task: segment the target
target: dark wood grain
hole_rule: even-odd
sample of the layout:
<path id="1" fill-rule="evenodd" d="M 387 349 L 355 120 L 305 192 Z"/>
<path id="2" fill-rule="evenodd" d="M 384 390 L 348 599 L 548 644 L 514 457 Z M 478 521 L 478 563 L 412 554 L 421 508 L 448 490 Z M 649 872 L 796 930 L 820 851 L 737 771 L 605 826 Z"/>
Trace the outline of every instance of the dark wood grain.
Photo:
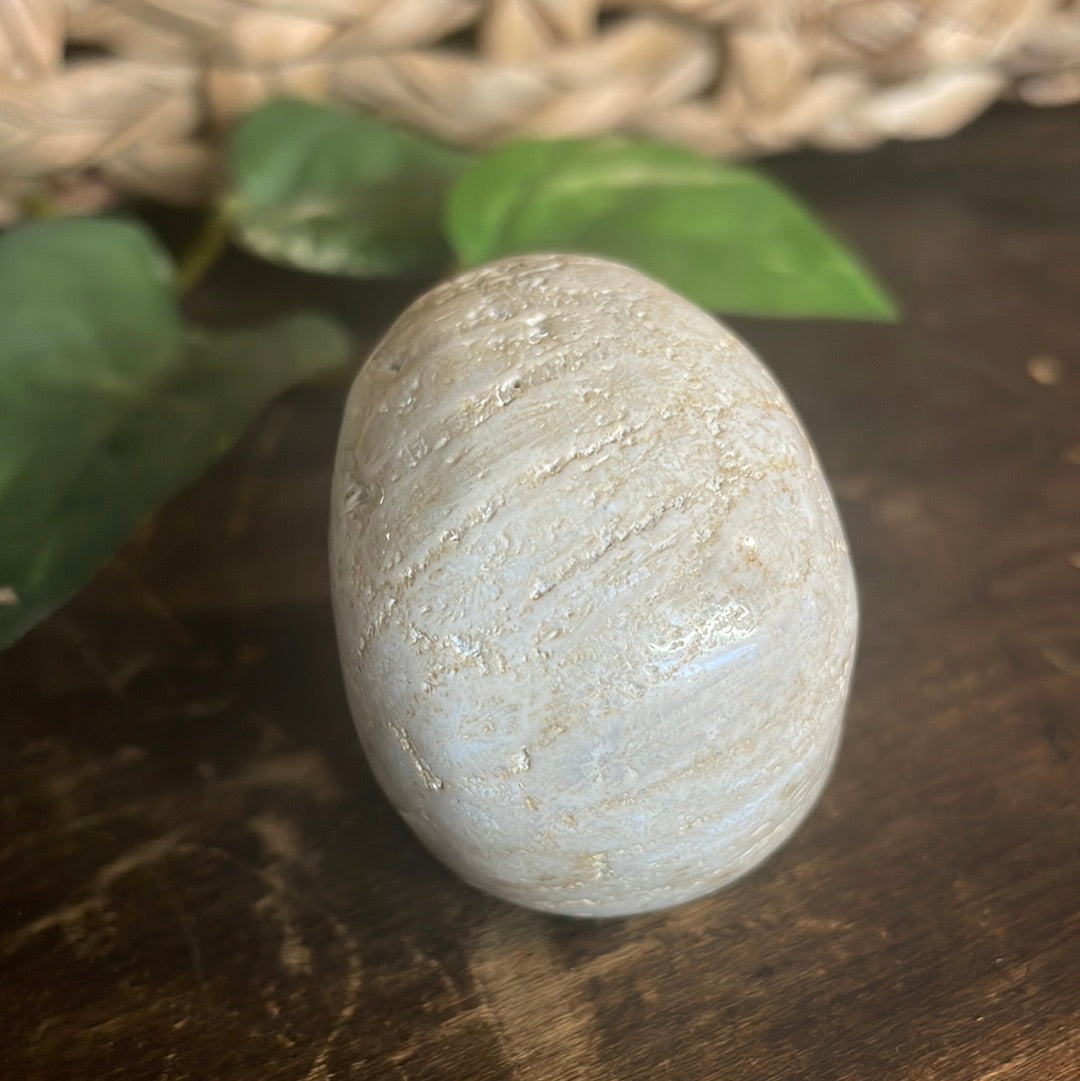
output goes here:
<path id="1" fill-rule="evenodd" d="M 0 659 L 0 1076 L 6 1079 L 424 1079 L 814 1081 L 1076 1081 L 1080 1076 L 1080 113 L 1000 110 L 954 140 L 849 157 L 794 156 L 775 168 L 865 254 L 905 302 L 906 318 L 898 327 L 746 323 L 739 327 L 774 367 L 806 419 L 837 492 L 857 561 L 864 615 L 861 655 L 839 767 L 822 803 L 794 840 L 761 870 L 720 895 L 667 913 L 598 924 L 548 918 L 507 907 L 462 885 L 421 850 L 375 788 L 359 753 L 342 695 L 327 600 L 325 524 L 331 457 L 343 387 L 305 388 L 274 405 L 235 453 L 150 522 L 77 600 Z M 330 303 L 368 339 L 406 302 L 412 288 L 309 282 L 234 260 L 195 301 L 204 316 L 237 321 L 303 298 Z"/>

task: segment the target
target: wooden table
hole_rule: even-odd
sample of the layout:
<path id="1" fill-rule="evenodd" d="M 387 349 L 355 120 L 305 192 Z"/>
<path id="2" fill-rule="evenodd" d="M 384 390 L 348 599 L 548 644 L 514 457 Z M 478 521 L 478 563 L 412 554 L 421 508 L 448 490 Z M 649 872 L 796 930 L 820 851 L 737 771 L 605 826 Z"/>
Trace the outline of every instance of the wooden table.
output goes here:
<path id="1" fill-rule="evenodd" d="M 790 1081 L 1076 1081 L 1080 1076 L 1080 113 L 1001 110 L 949 143 L 897 146 L 864 156 L 793 156 L 774 167 L 869 257 L 907 305 L 900 326 L 740 322 L 740 329 L 775 368 L 812 430 L 850 532 L 863 596 L 863 640 L 842 755 L 825 799 L 791 844 L 751 877 L 715 897 L 666 913 L 603 923 L 565 921 L 514 909 L 463 886 L 423 851 L 375 788 L 360 754 L 342 696 L 327 598 L 325 527 L 330 463 L 343 387 L 305 388 L 274 405 L 235 454 L 150 522 L 76 601 L 0 659 L 0 1076 L 11 1081 L 82 1079 L 524 1079 Z M 236 320 L 307 296 L 335 306 L 369 340 L 416 288 L 314 282 L 233 260 L 196 300 L 203 315 Z"/>

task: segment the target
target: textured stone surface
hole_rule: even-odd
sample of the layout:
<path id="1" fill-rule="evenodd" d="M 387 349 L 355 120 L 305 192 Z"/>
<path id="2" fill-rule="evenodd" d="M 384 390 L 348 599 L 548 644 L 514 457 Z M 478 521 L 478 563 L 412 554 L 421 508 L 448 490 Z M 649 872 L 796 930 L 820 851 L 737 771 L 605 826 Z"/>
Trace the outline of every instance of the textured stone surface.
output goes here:
<path id="1" fill-rule="evenodd" d="M 349 397 L 335 468 L 331 529 L 333 597 L 347 691 L 365 752 L 390 799 L 428 848 L 472 883 L 525 906 L 575 915 L 616 915 L 669 905 L 712 891 L 751 869 L 786 840 L 814 805 L 835 756 L 855 648 L 857 611 L 850 560 L 829 490 L 796 416 L 766 369 L 720 323 L 628 268 L 583 258 L 529 255 L 469 273 L 425 295 L 399 319 L 362 370 Z"/>

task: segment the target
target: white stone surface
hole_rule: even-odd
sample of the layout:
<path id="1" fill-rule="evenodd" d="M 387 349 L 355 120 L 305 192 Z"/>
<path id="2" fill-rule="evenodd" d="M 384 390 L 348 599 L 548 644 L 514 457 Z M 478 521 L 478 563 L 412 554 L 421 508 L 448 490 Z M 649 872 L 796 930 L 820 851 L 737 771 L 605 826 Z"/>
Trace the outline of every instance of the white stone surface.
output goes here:
<path id="1" fill-rule="evenodd" d="M 546 911 L 582 916 L 620 915 L 674 904 L 714 891 L 760 863 L 792 834 L 823 790 L 837 747 L 856 643 L 857 607 L 852 569 L 836 509 L 805 433 L 772 376 L 738 339 L 710 317 L 639 273 L 600 260 L 526 255 L 468 273 L 428 293 L 403 314 L 362 369 L 348 399 L 335 469 L 331 529 L 333 596 L 346 687 L 359 734 L 379 784 L 422 841 L 465 879 L 508 900 Z"/>

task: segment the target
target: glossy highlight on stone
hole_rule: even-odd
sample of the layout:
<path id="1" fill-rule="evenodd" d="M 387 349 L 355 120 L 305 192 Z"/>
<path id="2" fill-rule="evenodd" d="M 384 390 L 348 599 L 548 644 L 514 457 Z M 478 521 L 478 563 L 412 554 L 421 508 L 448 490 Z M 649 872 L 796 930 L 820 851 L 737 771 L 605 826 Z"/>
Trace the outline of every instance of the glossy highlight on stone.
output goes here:
<path id="1" fill-rule="evenodd" d="M 377 780 L 427 848 L 468 881 L 507 900 L 548 912 L 580 916 L 623 915 L 672 905 L 712 892 L 755 867 L 788 839 L 816 803 L 836 754 L 856 647 L 858 601 L 844 535 L 828 486 L 798 419 L 768 370 L 722 325 L 661 285 L 627 268 L 593 258 L 530 254 L 462 274 L 419 299 L 396 322 L 359 373 L 348 399 L 335 466 L 331 519 L 332 593 L 345 683 L 356 726 Z"/>

